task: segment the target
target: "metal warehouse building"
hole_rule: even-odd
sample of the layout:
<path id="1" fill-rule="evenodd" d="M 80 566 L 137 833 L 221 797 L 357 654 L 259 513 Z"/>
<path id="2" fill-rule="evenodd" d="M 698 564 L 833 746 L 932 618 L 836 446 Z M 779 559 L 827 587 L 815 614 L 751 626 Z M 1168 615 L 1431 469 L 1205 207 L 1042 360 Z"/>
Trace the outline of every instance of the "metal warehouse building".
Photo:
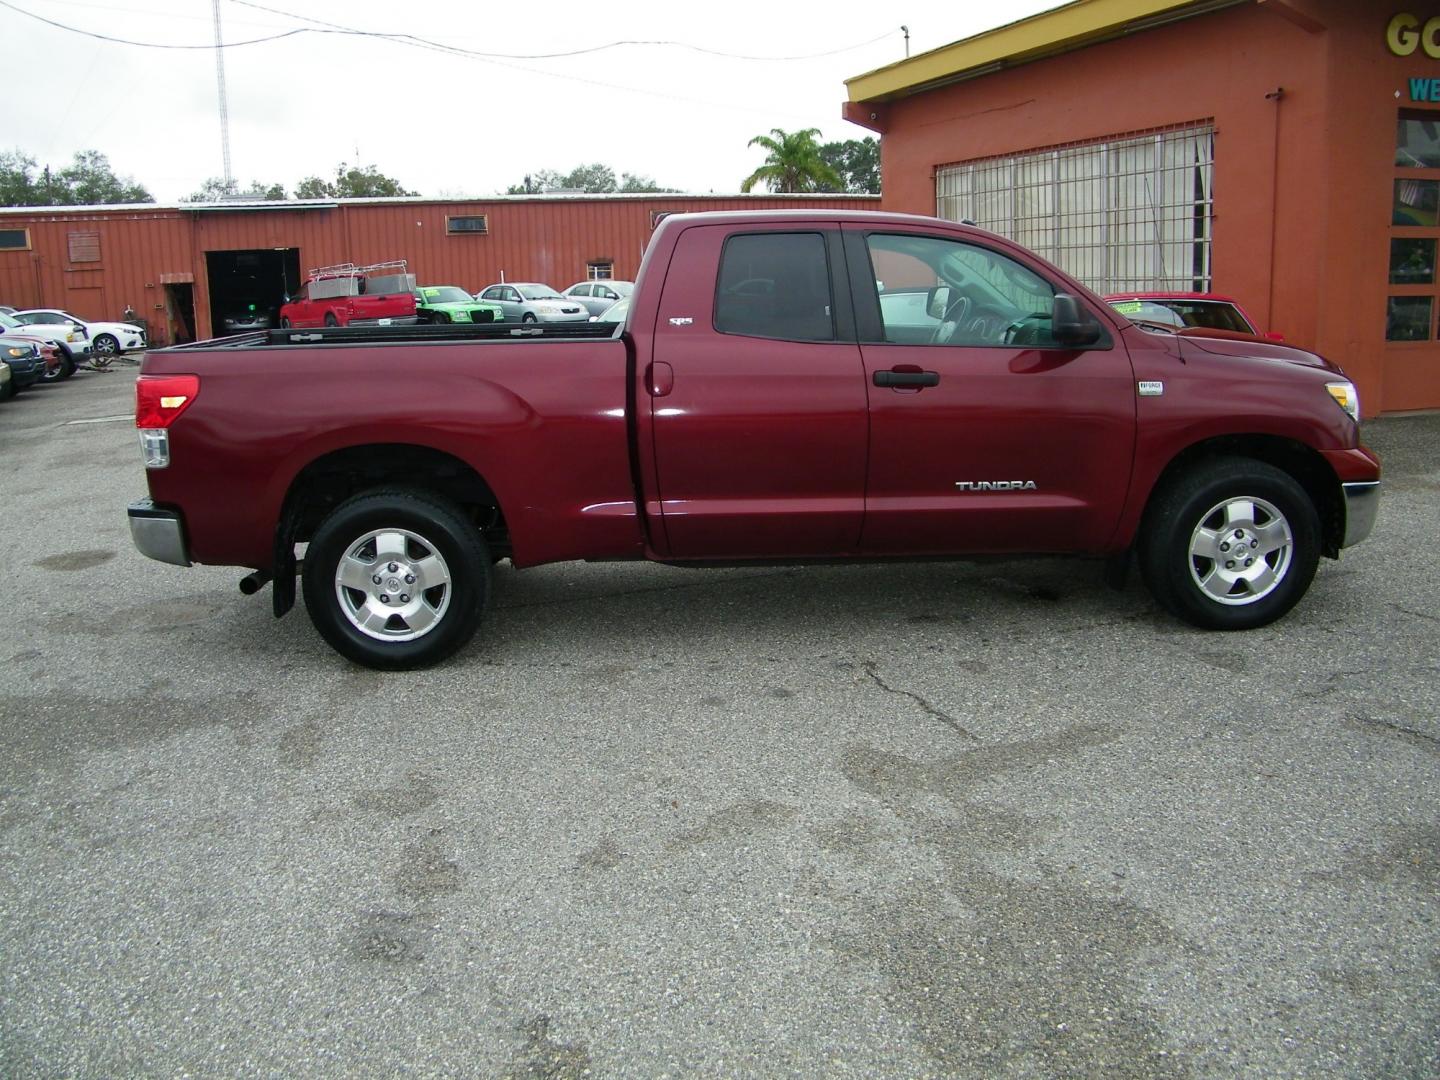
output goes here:
<path id="1" fill-rule="evenodd" d="M 1440 0 L 1082 0 L 847 81 L 846 117 L 881 134 L 884 208 L 975 221 L 1038 251 L 1102 293 L 1155 289 L 1222 292 L 1239 299 L 1264 328 L 1337 361 L 1358 382 L 1365 413 L 1440 407 L 1440 280 L 1435 273 L 1440 226 Z"/>
<path id="2" fill-rule="evenodd" d="M 350 200 L 0 209 L 0 302 L 18 308 L 54 306 L 90 319 L 118 319 L 128 306 L 145 319 L 153 343 L 165 344 L 212 337 L 226 312 L 253 305 L 274 310 L 301 283 L 308 268 L 346 262 L 364 265 L 404 258 L 422 284 L 454 284 L 473 292 L 500 279 L 544 282 L 560 289 L 585 278 L 633 279 L 654 226 L 667 214 L 708 210 L 812 208 L 877 209 L 879 197 L 838 195 L 786 196 L 706 196 L 645 194 L 520 196 L 461 202 L 409 198 Z"/>

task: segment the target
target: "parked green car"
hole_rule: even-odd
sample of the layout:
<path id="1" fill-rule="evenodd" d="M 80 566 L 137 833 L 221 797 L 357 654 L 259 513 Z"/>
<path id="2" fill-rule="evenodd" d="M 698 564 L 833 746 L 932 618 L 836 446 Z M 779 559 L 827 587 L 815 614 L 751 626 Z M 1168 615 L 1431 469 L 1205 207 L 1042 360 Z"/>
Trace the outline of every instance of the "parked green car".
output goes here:
<path id="1" fill-rule="evenodd" d="M 466 290 L 453 286 L 421 286 L 416 289 L 415 296 L 418 317 L 421 323 L 486 323 L 503 321 L 503 310 L 498 304 L 477 300 Z"/>

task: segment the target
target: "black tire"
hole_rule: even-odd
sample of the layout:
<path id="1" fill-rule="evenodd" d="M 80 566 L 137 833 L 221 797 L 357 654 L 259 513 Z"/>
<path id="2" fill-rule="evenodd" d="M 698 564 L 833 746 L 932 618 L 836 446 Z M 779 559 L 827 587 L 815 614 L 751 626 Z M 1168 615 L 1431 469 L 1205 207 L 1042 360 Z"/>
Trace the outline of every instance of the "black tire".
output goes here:
<path id="1" fill-rule="evenodd" d="M 20 388 L 17 386 L 13 377 L 0 384 L 0 401 L 8 400 L 14 397 L 18 393 Z"/>
<path id="2" fill-rule="evenodd" d="M 338 652 L 362 666 L 384 670 L 408 670 L 436 664 L 465 645 L 475 633 L 490 592 L 490 555 L 479 531 L 455 504 L 438 496 L 418 491 L 382 490 L 357 495 L 338 506 L 315 531 L 304 559 L 303 590 L 308 613 L 319 634 Z M 387 565 L 383 544 L 399 541 Z M 350 584 L 341 583 L 340 574 L 348 566 Z M 437 583 L 426 588 L 426 567 Z M 412 584 L 417 590 L 413 596 L 403 591 Z"/>
<path id="3" fill-rule="evenodd" d="M 47 368 L 42 377 L 42 381 L 51 383 L 69 379 L 76 369 L 75 361 L 68 348 L 56 342 L 56 348 L 59 355 L 60 365 L 52 372 Z"/>
<path id="4" fill-rule="evenodd" d="M 537 316 L 532 312 L 527 312 L 523 314 L 521 321 L 527 324 L 532 324 L 537 322 Z"/>
<path id="5" fill-rule="evenodd" d="M 98 356 L 112 357 L 120 355 L 121 351 L 118 339 L 114 335 L 103 333 L 96 336 L 93 340 L 94 353 Z"/>
<path id="6" fill-rule="evenodd" d="M 1153 498 L 1142 526 L 1138 561 L 1145 583 L 1162 607 L 1180 619 L 1203 629 L 1244 630 L 1265 626 L 1286 614 L 1305 594 L 1315 574 L 1320 554 L 1320 526 L 1317 511 L 1305 490 L 1293 477 L 1274 466 L 1248 458 L 1224 457 L 1201 462 L 1174 478 Z"/>
<path id="7" fill-rule="evenodd" d="M 324 325 L 327 327 L 339 327 L 339 322 L 336 316 L 332 313 L 327 312 L 324 318 Z"/>

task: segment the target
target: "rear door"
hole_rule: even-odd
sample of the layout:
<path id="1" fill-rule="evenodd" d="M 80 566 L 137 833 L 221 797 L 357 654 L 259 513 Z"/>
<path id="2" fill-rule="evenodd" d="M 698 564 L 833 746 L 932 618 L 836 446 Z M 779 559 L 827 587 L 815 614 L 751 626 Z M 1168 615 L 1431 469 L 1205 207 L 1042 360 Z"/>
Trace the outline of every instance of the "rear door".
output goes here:
<path id="1" fill-rule="evenodd" d="M 670 556 L 677 558 L 751 558 L 845 555 L 857 550 L 864 503 L 867 404 L 862 365 L 848 305 L 838 309 L 834 298 L 845 291 L 839 231 L 818 226 L 776 226 L 737 233 L 732 225 L 687 228 L 676 244 L 661 296 L 651 356 L 644 379 L 662 521 Z"/>
<path id="2" fill-rule="evenodd" d="M 1125 347 L 1105 332 L 1099 344 L 1082 349 L 1057 345 L 1049 333 L 1053 298 L 1063 283 L 1051 269 L 997 243 L 920 229 L 895 228 L 880 232 L 849 224 L 845 238 L 870 403 L 870 445 L 863 550 L 872 554 L 962 554 L 1098 550 L 1112 535 L 1125 499 L 1135 441 L 1135 382 Z"/>

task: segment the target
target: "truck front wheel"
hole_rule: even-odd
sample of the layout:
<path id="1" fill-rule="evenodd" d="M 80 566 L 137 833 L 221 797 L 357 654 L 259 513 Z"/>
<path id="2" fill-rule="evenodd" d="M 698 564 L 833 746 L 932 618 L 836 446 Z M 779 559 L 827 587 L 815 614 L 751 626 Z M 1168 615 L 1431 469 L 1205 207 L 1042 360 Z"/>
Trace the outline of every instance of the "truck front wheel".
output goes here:
<path id="1" fill-rule="evenodd" d="M 403 670 L 429 666 L 453 654 L 474 635 L 489 595 L 491 562 L 481 533 L 452 502 L 424 492 L 379 491 L 359 495 L 338 506 L 317 528 L 304 558 L 303 589 L 307 610 L 318 632 L 338 652 L 359 664 L 376 669 Z"/>
<path id="2" fill-rule="evenodd" d="M 1306 592 L 1319 564 L 1320 520 L 1310 497 L 1295 479 L 1278 468 L 1256 460 L 1232 457 L 1212 459 L 1183 472 L 1158 493 L 1148 512 L 1140 543 L 1139 564 L 1147 585 L 1161 606 L 1182 620 L 1206 629 L 1243 630 L 1264 626 L 1286 614 Z"/>

